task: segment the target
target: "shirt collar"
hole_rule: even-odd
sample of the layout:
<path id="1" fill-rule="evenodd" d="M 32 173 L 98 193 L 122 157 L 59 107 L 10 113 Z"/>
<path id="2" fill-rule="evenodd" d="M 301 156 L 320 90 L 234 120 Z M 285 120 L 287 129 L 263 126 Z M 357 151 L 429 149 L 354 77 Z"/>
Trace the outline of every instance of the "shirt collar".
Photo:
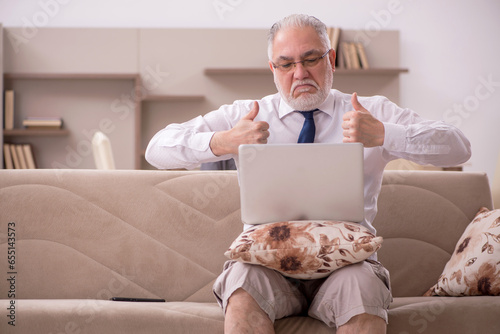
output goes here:
<path id="1" fill-rule="evenodd" d="M 335 99 L 333 95 L 332 91 L 330 91 L 325 101 L 319 106 L 318 107 L 319 110 L 333 117 L 334 103 Z M 280 120 L 281 119 L 292 112 L 297 111 L 291 107 L 287 104 L 283 98 L 281 98 L 278 112 Z"/>

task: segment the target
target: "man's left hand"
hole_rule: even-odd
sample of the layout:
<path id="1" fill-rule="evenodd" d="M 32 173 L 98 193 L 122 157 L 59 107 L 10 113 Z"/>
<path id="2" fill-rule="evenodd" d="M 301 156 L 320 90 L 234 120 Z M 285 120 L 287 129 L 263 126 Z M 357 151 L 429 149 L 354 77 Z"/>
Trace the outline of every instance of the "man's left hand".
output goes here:
<path id="1" fill-rule="evenodd" d="M 349 143 L 358 142 L 363 144 L 366 147 L 382 146 L 384 142 L 385 130 L 383 123 L 378 120 L 366 109 L 360 104 L 357 97 L 357 93 L 353 93 L 351 99 L 354 110 L 344 113 L 342 126 L 343 130 L 343 143 Z"/>

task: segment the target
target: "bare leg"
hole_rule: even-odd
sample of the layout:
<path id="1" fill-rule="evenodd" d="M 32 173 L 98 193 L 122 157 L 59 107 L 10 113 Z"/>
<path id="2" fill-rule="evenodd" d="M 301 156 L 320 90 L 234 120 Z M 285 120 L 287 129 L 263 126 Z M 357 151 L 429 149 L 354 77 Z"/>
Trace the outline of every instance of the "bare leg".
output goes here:
<path id="1" fill-rule="evenodd" d="M 242 289 L 238 289 L 229 298 L 226 310 L 224 328 L 225 326 L 225 334 L 271 334 L 275 333 L 273 324 L 266 313 L 262 310 L 252 296 Z"/>
<path id="2" fill-rule="evenodd" d="M 385 320 L 377 316 L 364 313 L 353 317 L 345 324 L 341 326 L 337 329 L 337 334 L 355 334 L 353 333 L 362 334 L 385 334 L 387 326 Z"/>

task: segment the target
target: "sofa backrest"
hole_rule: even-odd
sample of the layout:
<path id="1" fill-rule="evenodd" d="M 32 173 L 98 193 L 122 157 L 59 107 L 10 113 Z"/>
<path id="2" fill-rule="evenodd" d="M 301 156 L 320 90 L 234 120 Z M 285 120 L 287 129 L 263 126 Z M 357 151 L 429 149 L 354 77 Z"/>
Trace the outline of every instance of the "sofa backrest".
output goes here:
<path id="1" fill-rule="evenodd" d="M 106 299 L 114 296 L 137 297 L 160 297 L 170 301 L 213 302 L 212 285 L 226 260 L 223 253 L 241 231 L 239 189 L 236 173 L 232 171 L 215 171 L 211 172 L 58 170 L 0 170 L 0 254 L 7 254 L 7 239 L 8 223 L 15 228 L 15 268 L 7 270 L 6 256 L 1 260 L 3 272 L 14 271 L 18 273 L 16 283 L 16 298 L 45 299 L 64 299 L 73 298 Z M 481 206 L 491 207 L 491 197 L 486 174 L 475 173 L 391 171 L 385 173 L 379 204 L 379 212 L 374 225 L 385 240 L 378 257 L 391 272 L 395 297 L 423 294 L 437 279 L 465 227 Z M 0 291 L 7 291 L 8 280 L 1 280 Z"/>
<path id="2" fill-rule="evenodd" d="M 60 170 L 0 170 L 0 210 L 2 269 L 5 275 L 7 222 L 14 222 L 16 231 L 16 270 L 18 274 L 16 284 L 17 298 L 66 299 L 107 299 L 113 296 L 136 297 L 160 297 L 170 301 L 214 301 L 211 286 L 218 275 L 226 258 L 223 254 L 231 242 L 242 230 L 239 208 L 239 189 L 235 172 L 203 172 Z M 5 291 L 7 280 L 1 280 L 0 290 Z"/>
<path id="3" fill-rule="evenodd" d="M 373 224 L 377 230 L 377 234 L 384 237 L 383 247 L 378 251 L 378 258 L 390 272 L 394 296 L 420 296 L 436 283 L 463 232 L 482 206 L 492 209 L 492 200 L 487 176 L 483 173 L 427 171 L 385 171 L 378 203 L 378 213 Z"/>

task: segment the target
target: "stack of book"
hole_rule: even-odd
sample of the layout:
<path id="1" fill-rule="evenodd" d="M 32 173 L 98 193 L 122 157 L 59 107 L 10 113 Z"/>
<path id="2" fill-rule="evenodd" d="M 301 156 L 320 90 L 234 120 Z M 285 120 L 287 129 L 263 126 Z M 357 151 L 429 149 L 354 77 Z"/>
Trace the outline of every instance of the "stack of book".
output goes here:
<path id="1" fill-rule="evenodd" d="M 342 42 L 342 51 L 344 62 L 344 67 L 347 69 L 368 69 L 369 65 L 364 47 L 362 43 L 358 42 Z"/>
<path id="2" fill-rule="evenodd" d="M 7 144 L 7 143 L 3 145 L 5 168 L 8 169 L 35 169 L 36 167 L 32 151 L 30 144 Z"/>
<path id="3" fill-rule="evenodd" d="M 328 28 L 328 34 L 330 38 L 331 46 L 336 52 L 336 64 L 335 64 L 337 68 L 354 69 L 366 69 L 370 68 L 368 60 L 366 54 L 365 49 L 363 44 L 359 42 L 347 41 L 341 41 L 340 37 L 341 33 L 341 29 L 337 27 L 333 28 Z"/>
<path id="4" fill-rule="evenodd" d="M 63 123 L 61 118 L 55 117 L 28 117 L 23 120 L 23 126 L 28 129 L 45 129 L 49 130 L 61 129 Z"/>

